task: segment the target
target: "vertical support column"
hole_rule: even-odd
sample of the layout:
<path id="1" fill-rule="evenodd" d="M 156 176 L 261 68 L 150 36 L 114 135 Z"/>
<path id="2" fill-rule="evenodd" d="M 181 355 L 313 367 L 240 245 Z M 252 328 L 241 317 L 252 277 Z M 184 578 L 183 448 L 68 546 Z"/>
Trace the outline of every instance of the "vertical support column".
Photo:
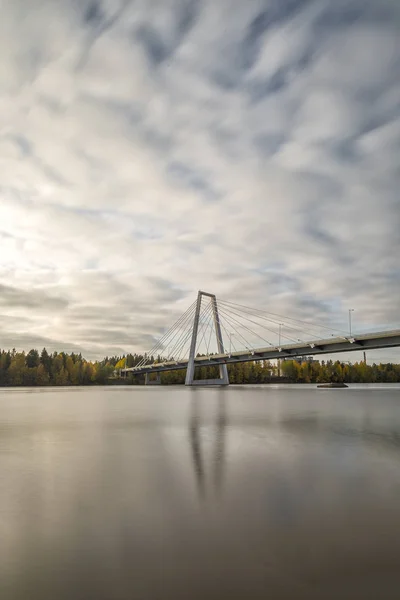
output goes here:
<path id="1" fill-rule="evenodd" d="M 216 297 L 214 294 L 211 299 L 213 311 L 214 323 L 215 330 L 217 338 L 217 342 L 218 352 L 223 355 L 225 351 L 223 344 L 221 327 L 218 310 Z M 220 376 L 222 385 L 229 385 L 229 381 L 227 368 L 227 364 L 220 364 L 219 369 Z"/>
<path id="2" fill-rule="evenodd" d="M 186 374 L 185 385 L 189 386 L 193 384 L 195 367 L 194 363 L 196 347 L 199 321 L 201 307 L 202 295 L 201 291 L 199 291 L 197 301 L 195 315 L 194 319 L 192 337 L 188 365 Z"/>

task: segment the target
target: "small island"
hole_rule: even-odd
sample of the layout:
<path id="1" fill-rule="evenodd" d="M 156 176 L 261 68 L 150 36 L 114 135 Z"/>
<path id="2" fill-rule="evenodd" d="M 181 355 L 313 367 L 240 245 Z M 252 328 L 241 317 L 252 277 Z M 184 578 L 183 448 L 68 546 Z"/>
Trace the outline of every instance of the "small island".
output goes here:
<path id="1" fill-rule="evenodd" d="M 317 385 L 318 388 L 346 388 L 350 387 L 343 382 L 332 382 L 330 383 L 326 383 Z"/>

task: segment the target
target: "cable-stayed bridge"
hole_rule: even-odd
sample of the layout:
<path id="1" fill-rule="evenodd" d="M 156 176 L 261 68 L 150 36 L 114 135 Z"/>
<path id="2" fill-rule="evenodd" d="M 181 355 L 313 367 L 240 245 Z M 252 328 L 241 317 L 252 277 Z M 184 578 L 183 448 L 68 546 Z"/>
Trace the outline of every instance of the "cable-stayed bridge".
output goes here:
<path id="1" fill-rule="evenodd" d="M 149 351 L 145 353 L 144 358 L 135 366 L 121 370 L 121 375 L 134 374 L 146 374 L 146 383 L 150 383 L 149 374 L 156 373 L 158 383 L 160 372 L 186 369 L 185 385 L 229 385 L 227 365 L 244 362 L 279 359 L 291 359 L 343 352 L 388 348 L 400 346 L 400 329 L 357 335 L 351 333 L 351 320 L 349 331 L 345 332 L 320 324 L 314 324 L 262 310 L 223 300 L 218 300 L 214 294 L 199 291 L 197 299 Z M 195 380 L 195 368 L 206 366 L 219 366 L 219 379 Z"/>

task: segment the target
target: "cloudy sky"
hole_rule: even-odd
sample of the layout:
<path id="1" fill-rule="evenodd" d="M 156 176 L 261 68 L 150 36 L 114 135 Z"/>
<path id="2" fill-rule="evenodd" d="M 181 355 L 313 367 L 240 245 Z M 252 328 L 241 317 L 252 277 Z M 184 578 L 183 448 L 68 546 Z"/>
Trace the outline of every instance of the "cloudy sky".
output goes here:
<path id="1" fill-rule="evenodd" d="M 0 0 L 0 347 L 27 348 L 33 346 L 82 350 L 88 357 L 150 348 L 155 337 L 192 303 L 199 288 L 212 291 L 224 298 L 346 328 L 348 307 L 354 308 L 355 329 L 400 327 L 400 2 L 389 0 Z"/>

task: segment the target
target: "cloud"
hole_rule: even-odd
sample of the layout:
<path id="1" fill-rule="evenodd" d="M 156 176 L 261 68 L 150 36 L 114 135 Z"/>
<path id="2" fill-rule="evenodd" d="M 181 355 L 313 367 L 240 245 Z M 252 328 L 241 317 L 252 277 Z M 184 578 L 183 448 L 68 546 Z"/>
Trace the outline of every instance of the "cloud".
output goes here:
<path id="1" fill-rule="evenodd" d="M 37 309 L 45 311 L 58 311 L 66 309 L 68 307 L 68 303 L 64 298 L 55 296 L 46 295 L 38 289 L 28 290 L 19 289 L 1 284 L 0 285 L 0 305 L 13 309 Z"/>
<path id="2" fill-rule="evenodd" d="M 84 1 L 34 0 L 27 11 L 24 0 L 5 0 L 0 28 L 0 170 L 1 310 L 10 323 L 5 329 L 7 344 L 41 345 L 46 338 L 85 348 L 90 356 L 144 349 L 193 302 L 197 289 L 208 289 L 225 298 L 279 312 L 345 326 L 348 306 L 355 307 L 360 328 L 400 325 L 399 294 L 400 219 L 398 154 L 400 145 L 399 28 L 400 14 L 397 2 L 268 1 L 252 0 Z M 22 320 L 12 343 L 13 320 L 16 309 Z"/>

